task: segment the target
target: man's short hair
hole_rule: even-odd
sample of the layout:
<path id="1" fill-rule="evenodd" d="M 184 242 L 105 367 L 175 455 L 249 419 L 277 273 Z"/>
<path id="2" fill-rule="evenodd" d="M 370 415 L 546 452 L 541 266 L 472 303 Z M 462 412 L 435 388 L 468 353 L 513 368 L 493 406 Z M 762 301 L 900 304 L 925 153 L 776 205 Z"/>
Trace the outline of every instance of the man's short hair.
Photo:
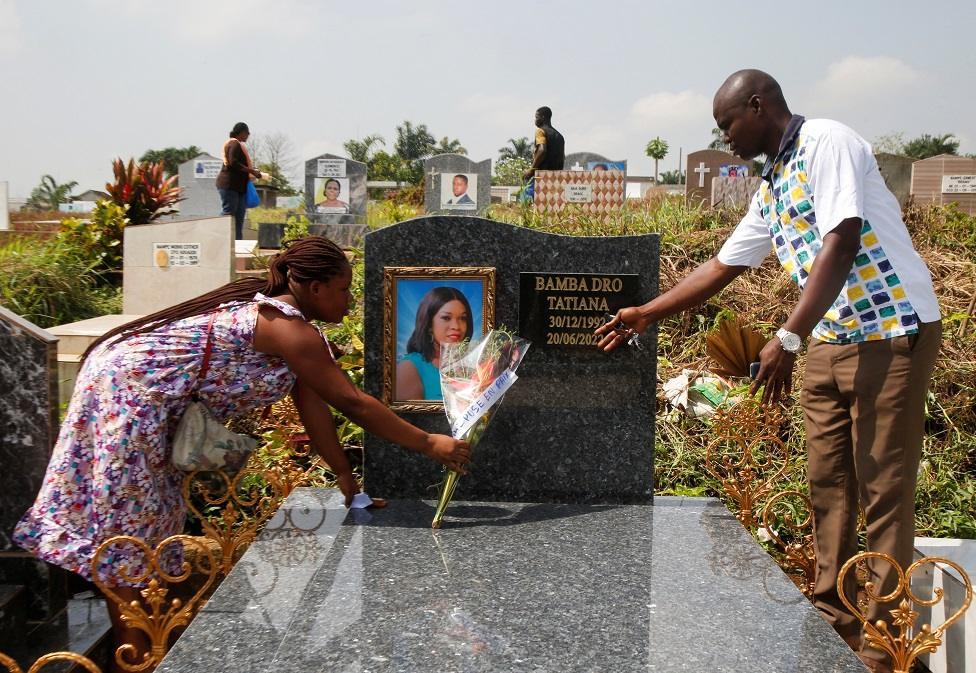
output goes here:
<path id="1" fill-rule="evenodd" d="M 551 119 L 552 115 L 552 110 L 547 106 L 543 106 L 537 109 L 537 113 L 547 120 Z"/>
<path id="2" fill-rule="evenodd" d="M 456 174 L 453 179 L 461 178 L 464 182 L 466 186 L 468 183 L 468 177 L 464 174 Z"/>

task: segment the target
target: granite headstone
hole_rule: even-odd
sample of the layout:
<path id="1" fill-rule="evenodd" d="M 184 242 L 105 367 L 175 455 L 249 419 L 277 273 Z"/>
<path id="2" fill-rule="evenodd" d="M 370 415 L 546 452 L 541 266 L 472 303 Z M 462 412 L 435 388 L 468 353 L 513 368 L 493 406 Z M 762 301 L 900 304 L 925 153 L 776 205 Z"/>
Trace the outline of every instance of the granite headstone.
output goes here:
<path id="1" fill-rule="evenodd" d="M 222 166 L 222 160 L 207 153 L 202 153 L 196 157 L 180 164 L 178 168 L 179 183 L 184 199 L 178 203 L 180 219 L 186 219 L 217 216 L 221 215 L 221 200 L 215 184 L 217 176 Z"/>
<path id="2" fill-rule="evenodd" d="M 658 236 L 578 237 L 554 235 L 475 217 L 432 216 L 415 219 L 368 233 L 365 238 L 365 390 L 383 399 L 392 353 L 384 353 L 384 330 L 395 328 L 386 324 L 384 274 L 386 267 L 489 267 L 495 269 L 495 324 L 522 331 L 534 342 L 518 372 L 519 380 L 507 395 L 476 450 L 473 469 L 461 481 L 457 497 L 504 501 L 604 502 L 650 502 L 652 495 L 656 366 L 654 328 L 642 335 L 643 349 L 632 347 L 605 354 L 596 349 L 592 330 L 604 320 L 603 315 L 631 302 L 646 301 L 658 291 Z M 383 497 L 437 497 L 429 487 L 439 481 L 439 468 L 435 463 L 369 434 L 365 443 L 367 490 Z M 428 413 L 401 412 L 411 422 L 433 433 L 450 431 L 443 411 Z"/>
<path id="3" fill-rule="evenodd" d="M 686 177 L 685 194 L 689 205 L 695 206 L 703 204 L 707 206 L 711 202 L 712 188 L 712 180 L 717 177 L 735 177 L 739 178 L 748 176 L 750 171 L 749 162 L 730 153 L 719 150 L 711 150 L 707 149 L 690 153 L 687 158 L 686 165 Z"/>
<path id="4" fill-rule="evenodd" d="M 482 215 L 491 202 L 491 159 L 475 162 L 464 155 L 452 154 L 440 154 L 425 160 L 424 165 L 425 180 L 424 201 L 426 214 L 445 213 L 464 215 Z"/>
<path id="5" fill-rule="evenodd" d="M 626 174 L 627 170 L 627 160 L 612 160 L 600 154 L 589 152 L 574 152 L 566 155 L 564 161 L 564 170 L 584 171 L 589 170 L 620 170 Z"/>
<path id="6" fill-rule="evenodd" d="M 365 230 L 367 199 L 367 168 L 365 163 L 332 154 L 323 154 L 305 161 L 305 175 L 306 213 L 310 223 L 309 232 L 316 235 L 324 235 L 342 245 L 358 244 Z"/>
<path id="7" fill-rule="evenodd" d="M 888 153 L 879 153 L 874 155 L 880 171 L 889 190 L 894 194 L 902 208 L 907 204 L 911 193 L 911 186 L 912 166 L 914 160 L 906 156 Z"/>
<path id="8" fill-rule="evenodd" d="M 234 669 L 256 673 L 337 671 L 361 673 L 488 672 L 537 673 L 684 673 L 860 673 L 864 665 L 718 499 L 661 497 L 652 505 L 598 505 L 454 502 L 452 525 L 431 534 L 431 503 L 394 499 L 384 510 L 346 510 L 338 492 L 303 488 L 294 490 L 157 668 L 158 673 L 192 673 L 226 669 L 228 661 L 247 663 Z"/>
<path id="9" fill-rule="evenodd" d="M 20 549 L 12 540 L 13 529 L 20 518 L 32 504 L 40 488 L 59 429 L 59 407 L 57 369 L 57 337 L 0 306 L 0 388 L 5 392 L 0 399 L 0 464 L 3 468 L 0 472 L 0 584 L 23 585 L 28 588 L 31 613 L 35 617 L 51 615 L 64 605 L 63 580 L 60 588 L 54 580 L 58 573 Z"/>

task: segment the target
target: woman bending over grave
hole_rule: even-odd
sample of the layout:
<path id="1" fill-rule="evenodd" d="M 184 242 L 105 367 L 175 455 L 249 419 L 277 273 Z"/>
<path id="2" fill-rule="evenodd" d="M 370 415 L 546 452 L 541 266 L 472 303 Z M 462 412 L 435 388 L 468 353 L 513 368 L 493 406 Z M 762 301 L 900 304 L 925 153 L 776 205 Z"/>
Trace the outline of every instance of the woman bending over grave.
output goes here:
<path id="1" fill-rule="evenodd" d="M 334 471 L 348 507 L 358 488 L 337 434 L 329 404 L 372 433 L 420 453 L 452 469 L 461 469 L 469 456 L 468 444 L 445 435 L 430 434 L 404 421 L 379 402 L 354 386 L 336 363 L 327 339 L 310 321 L 340 322 L 350 308 L 352 269 L 342 249 L 322 236 L 297 240 L 272 261 L 267 279 L 243 278 L 198 297 L 121 326 L 95 341 L 86 353 L 44 481 L 35 502 L 16 527 L 14 540 L 39 558 L 91 579 L 93 553 L 106 538 L 124 534 L 139 537 L 152 546 L 183 529 L 187 508 L 180 493 L 184 474 L 172 464 L 172 438 L 194 390 L 219 421 L 267 406 L 290 392 L 314 447 Z M 124 629 L 116 606 L 109 606 L 117 640 L 137 643 L 142 633 Z M 128 600 L 137 598 L 136 587 L 122 587 L 118 593 Z M 107 584 L 112 573 L 107 561 L 96 570 Z M 204 351 L 210 346 L 209 366 L 201 378 Z M 116 571 L 127 559 L 117 553 L 111 561 Z M 130 572 L 138 569 L 141 559 L 132 558 Z"/>
<path id="2" fill-rule="evenodd" d="M 442 400 L 439 371 L 441 345 L 449 343 L 458 343 L 473 336 L 472 312 L 469 301 L 461 291 L 452 287 L 443 286 L 433 288 L 422 298 L 417 310 L 414 330 L 407 343 L 406 354 L 397 366 L 396 379 L 396 400 Z"/>

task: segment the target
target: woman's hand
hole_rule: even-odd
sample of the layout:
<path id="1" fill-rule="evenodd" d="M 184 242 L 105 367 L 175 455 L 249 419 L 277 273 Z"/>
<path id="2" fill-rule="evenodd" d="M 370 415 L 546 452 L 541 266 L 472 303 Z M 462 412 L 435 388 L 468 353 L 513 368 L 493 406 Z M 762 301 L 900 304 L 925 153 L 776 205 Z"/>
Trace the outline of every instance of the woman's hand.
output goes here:
<path id="1" fill-rule="evenodd" d="M 345 497 L 345 505 L 348 509 L 351 505 L 354 497 L 359 491 L 359 487 L 354 474 L 350 471 L 338 474 L 337 479 L 338 486 Z"/>
<path id="2" fill-rule="evenodd" d="M 468 442 L 461 440 L 457 440 L 450 436 L 437 434 L 430 434 L 428 438 L 428 446 L 424 454 L 452 470 L 466 475 L 463 465 L 470 460 L 470 446 Z"/>

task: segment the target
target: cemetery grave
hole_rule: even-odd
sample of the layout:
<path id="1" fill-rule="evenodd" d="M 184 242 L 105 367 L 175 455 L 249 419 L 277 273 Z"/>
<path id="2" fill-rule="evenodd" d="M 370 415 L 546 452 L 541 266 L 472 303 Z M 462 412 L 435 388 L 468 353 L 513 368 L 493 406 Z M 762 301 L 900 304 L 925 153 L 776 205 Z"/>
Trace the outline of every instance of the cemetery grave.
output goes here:
<path id="1" fill-rule="evenodd" d="M 674 249 L 659 250 L 657 237 L 636 235 L 603 239 L 572 239 L 467 216 L 480 206 L 382 229 L 366 237 L 365 389 L 383 398 L 387 365 L 383 270 L 389 267 L 490 268 L 495 270 L 494 321 L 532 334 L 533 351 L 483 444 L 442 532 L 432 538 L 428 529 L 437 471 L 373 437 L 367 437 L 366 487 L 374 494 L 392 498 L 388 509 L 346 512 L 329 492 L 300 490 L 288 501 L 158 670 L 212 668 L 229 652 L 250 658 L 255 670 L 313 670 L 324 661 L 332 667 L 366 661 L 426 668 L 460 662 L 470 670 L 510 669 L 516 665 L 592 670 L 592 660 L 572 644 L 588 640 L 616 668 L 691 670 L 860 670 L 854 658 L 723 506 L 711 499 L 652 496 L 653 473 L 673 471 L 674 465 L 654 465 L 654 429 L 675 440 L 673 422 L 655 409 L 655 335 L 645 338 L 646 351 L 627 350 L 610 358 L 580 349 L 584 321 L 656 291 L 658 257 L 666 286 L 680 275 Z M 202 218 L 196 223 L 167 222 L 129 230 L 125 290 L 152 299 L 145 287 L 203 287 L 186 273 L 235 273 L 233 245 L 228 252 L 229 265 L 207 262 L 207 254 L 225 257 L 199 240 L 212 226 L 216 242 L 223 240 L 222 225 Z M 593 233 L 611 233 L 621 221 L 633 228 L 633 210 L 620 206 L 599 217 L 577 212 L 563 222 L 542 211 L 532 226 L 557 231 L 575 221 Z M 710 179 L 711 206 L 741 209 L 753 178 L 725 177 L 701 160 L 699 181 Z M 958 260 L 938 255 L 930 260 L 953 307 L 968 302 L 972 281 L 953 282 L 966 272 Z M 767 273 L 739 292 L 736 310 L 769 312 Z M 358 241 L 364 226 L 332 221 L 317 231 Z M 443 414 L 403 409 L 412 423 L 443 431 Z M 744 605 L 745 619 L 715 608 L 713 594 L 700 587 L 703 577 L 725 604 Z M 26 593 L 0 586 L 0 604 L 23 604 Z M 699 239 L 682 253 L 686 262 L 713 244 Z M 84 607 L 69 602 L 60 633 Z M 105 623 L 96 620 L 75 629 L 105 635 Z M 668 337 L 665 360 L 677 360 L 673 338 Z M 524 596 L 539 597 L 533 605 L 513 607 Z M 501 207 L 491 216 L 521 218 Z M 965 195 L 966 178 L 949 186 Z M 510 560 L 511 549 L 520 549 L 525 559 Z M 138 250 L 152 244 L 151 262 Z M 712 643 L 690 651 L 687 641 Z M 908 217 L 930 218 L 916 207 Z M 314 172 L 339 170 L 328 162 Z M 692 207 L 692 217 L 711 217 Z M 292 598 L 281 602 L 279 588 Z"/>
<path id="2" fill-rule="evenodd" d="M 437 469 L 374 437 L 366 436 L 365 486 L 369 493 L 391 499 L 384 509 L 346 511 L 334 492 L 299 489 L 292 494 L 157 669 L 168 672 L 210 669 L 229 658 L 248 662 L 249 670 L 557 670 L 860 671 L 862 665 L 722 504 L 715 499 L 660 497 L 652 494 L 656 332 L 643 334 L 644 348 L 624 349 L 607 356 L 585 347 L 589 319 L 657 291 L 657 236 L 592 239 L 555 236 L 472 217 L 434 216 L 405 222 L 365 236 L 365 389 L 387 398 L 394 339 L 385 338 L 400 312 L 414 310 L 402 293 L 395 295 L 388 271 L 441 283 L 458 283 L 451 269 L 494 269 L 494 324 L 510 324 L 535 340 L 520 368 L 519 378 L 491 423 L 440 531 L 429 530 Z M 408 405 L 401 411 L 409 420 L 434 432 L 447 430 L 442 411 Z M 548 337 L 557 334 L 577 335 L 576 344 Z"/>
<path id="3" fill-rule="evenodd" d="M 453 154 L 439 154 L 424 160 L 424 209 L 427 214 L 450 213 L 469 215 L 482 215 L 491 203 L 491 159 L 476 162 L 463 155 Z"/>

